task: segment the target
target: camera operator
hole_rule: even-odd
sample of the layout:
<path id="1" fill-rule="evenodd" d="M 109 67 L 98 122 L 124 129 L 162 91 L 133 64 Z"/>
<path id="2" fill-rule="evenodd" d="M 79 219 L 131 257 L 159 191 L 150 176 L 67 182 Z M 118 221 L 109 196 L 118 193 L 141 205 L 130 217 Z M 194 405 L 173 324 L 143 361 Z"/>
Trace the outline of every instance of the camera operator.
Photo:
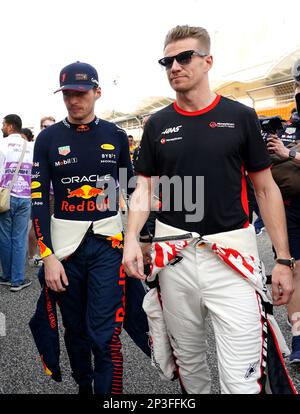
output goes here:
<path id="1" fill-rule="evenodd" d="M 292 256 L 296 259 L 296 264 L 294 272 L 294 283 L 295 289 L 291 299 L 287 306 L 288 316 L 288 320 L 292 327 L 292 351 L 290 357 L 290 363 L 300 363 L 300 328 L 297 323 L 300 318 L 300 193 L 288 199 L 284 199 L 287 223 L 287 227 L 290 251 Z M 290 122 L 285 126 L 283 131 L 277 135 L 271 135 L 268 139 L 267 148 L 283 160 L 287 159 L 291 159 L 300 164 L 300 153 L 293 149 L 286 148 L 289 143 L 300 143 L 300 78 L 297 84 L 295 94 L 295 99 L 297 107 L 297 111 L 292 114 Z M 299 66 L 300 68 L 300 59 Z"/>

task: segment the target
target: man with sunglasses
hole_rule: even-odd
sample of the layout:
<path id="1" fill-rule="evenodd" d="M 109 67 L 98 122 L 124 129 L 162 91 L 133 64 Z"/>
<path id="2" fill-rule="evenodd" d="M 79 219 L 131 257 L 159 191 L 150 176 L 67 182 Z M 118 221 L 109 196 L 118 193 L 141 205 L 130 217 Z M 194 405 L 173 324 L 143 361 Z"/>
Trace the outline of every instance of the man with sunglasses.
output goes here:
<path id="1" fill-rule="evenodd" d="M 176 93 L 176 102 L 152 115 L 145 127 L 138 159 L 135 166 L 138 177 L 137 187 L 132 197 L 126 234 L 123 261 L 127 274 L 144 280 L 142 256 L 137 240 L 137 236 L 149 213 L 154 177 L 175 178 L 182 186 L 171 185 L 166 194 L 162 194 L 162 208 L 156 221 L 153 268 L 166 266 L 158 274 L 160 298 L 168 334 L 175 358 L 182 387 L 187 393 L 208 393 L 210 389 L 209 370 L 206 362 L 205 317 L 209 311 L 215 333 L 222 393 L 259 393 L 264 391 L 265 338 L 260 297 L 250 283 L 237 272 L 241 268 L 251 270 L 245 260 L 233 268 L 232 262 L 235 257 L 243 257 L 239 252 L 247 253 L 253 258 L 258 256 L 254 229 L 249 223 L 245 170 L 253 182 L 260 209 L 267 228 L 277 252 L 277 262 L 273 270 L 272 286 L 274 305 L 281 305 L 288 302 L 293 291 L 293 260 L 290 256 L 287 239 L 283 204 L 279 190 L 272 178 L 270 171 L 270 161 L 263 142 L 255 112 L 247 106 L 217 95 L 210 89 L 208 74 L 214 62 L 210 52 L 210 39 L 206 30 L 198 27 L 177 26 L 167 34 L 164 46 L 164 57 L 158 61 L 166 70 L 168 81 Z M 191 199 L 196 212 L 197 204 L 204 203 L 203 215 L 191 214 Z M 217 242 L 227 247 L 223 262 L 219 259 L 225 253 L 220 248 L 216 256 Z M 264 286 L 261 273 L 258 273 L 259 282 Z M 205 243 L 201 239 L 212 241 L 212 245 Z M 196 242 L 187 243 L 190 237 Z"/>

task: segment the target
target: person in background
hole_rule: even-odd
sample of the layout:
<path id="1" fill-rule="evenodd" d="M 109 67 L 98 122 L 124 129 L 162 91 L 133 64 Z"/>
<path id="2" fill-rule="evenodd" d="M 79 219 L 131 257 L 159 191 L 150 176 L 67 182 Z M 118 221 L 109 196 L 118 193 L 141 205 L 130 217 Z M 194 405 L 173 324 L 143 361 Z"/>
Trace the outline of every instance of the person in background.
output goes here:
<path id="1" fill-rule="evenodd" d="M 292 351 L 289 358 L 291 364 L 300 364 L 300 193 L 291 198 L 284 200 L 287 223 L 287 229 L 290 251 L 292 255 L 296 260 L 294 275 L 295 290 L 290 301 L 287 305 L 288 318 L 288 322 L 291 326 L 292 330 Z M 300 153 L 285 146 L 291 143 L 296 144 L 300 142 L 300 118 L 298 114 L 300 108 L 292 113 L 290 121 L 279 136 L 273 136 L 269 140 L 267 145 L 269 150 L 274 152 L 278 156 L 283 159 L 293 159 L 295 163 L 300 163 Z M 300 84 L 295 88 L 295 101 L 300 100 Z"/>
<path id="2" fill-rule="evenodd" d="M 131 159 L 132 161 L 133 157 L 134 151 L 136 147 L 135 143 L 134 138 L 132 135 L 128 135 L 129 150 Z"/>
<path id="3" fill-rule="evenodd" d="M 22 128 L 21 133 L 22 137 L 28 141 L 29 142 L 35 141 L 34 140 L 34 136 L 32 131 L 30 130 L 32 129 L 26 128 Z"/>
<path id="4" fill-rule="evenodd" d="M 43 130 L 56 123 L 54 116 L 45 116 L 41 118 L 40 123 L 40 129 Z"/>
<path id="5" fill-rule="evenodd" d="M 11 190 L 10 203 L 10 208 L 7 212 L 0 213 L 0 256 L 3 274 L 0 280 L 0 284 L 2 284 L 10 286 L 10 291 L 17 292 L 31 285 L 31 281 L 25 278 L 25 271 L 28 225 L 30 216 L 31 200 L 31 195 L 30 191 L 32 162 L 33 154 L 33 142 L 26 142 L 21 134 L 22 124 L 21 118 L 15 114 L 11 114 L 4 117 L 2 127 L 3 139 L 0 140 L 0 157 L 2 162 L 0 186 L 7 188 L 12 180 L 14 172 L 22 155 L 25 141 L 26 148 L 17 178 Z"/>

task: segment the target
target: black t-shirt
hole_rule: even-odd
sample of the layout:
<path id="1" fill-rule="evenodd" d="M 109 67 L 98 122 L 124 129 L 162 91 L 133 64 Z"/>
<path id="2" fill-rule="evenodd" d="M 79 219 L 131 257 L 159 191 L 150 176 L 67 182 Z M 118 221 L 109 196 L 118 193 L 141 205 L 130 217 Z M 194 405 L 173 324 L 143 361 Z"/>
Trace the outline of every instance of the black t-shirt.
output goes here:
<path id="1" fill-rule="evenodd" d="M 35 145 L 32 173 L 32 208 L 34 225 L 40 247 L 48 248 L 53 252 L 50 234 L 49 199 L 50 183 L 52 181 L 55 202 L 54 217 L 61 219 L 87 221 L 95 221 L 117 214 L 118 208 L 118 193 L 119 181 L 125 188 L 133 174 L 126 132 L 112 123 L 96 118 L 91 123 L 82 125 L 70 124 L 66 119 L 42 131 L 37 138 Z M 124 177 L 119 176 L 120 168 L 124 169 L 121 173 L 126 172 Z"/>
<path id="2" fill-rule="evenodd" d="M 160 220 L 165 223 L 189 231 L 196 231 L 201 235 L 217 233 L 242 228 L 248 224 L 248 207 L 245 171 L 252 172 L 257 172 L 270 167 L 271 163 L 260 130 L 259 122 L 254 110 L 242 104 L 223 97 L 217 96 L 213 103 L 205 109 L 192 113 L 181 110 L 175 102 L 152 116 L 146 124 L 141 143 L 141 147 L 135 168 L 137 173 L 147 176 L 171 177 L 178 176 L 177 181 L 182 183 L 182 188 L 179 184 L 170 187 L 170 192 L 162 193 L 162 210 L 160 214 Z M 170 211 L 165 211 L 164 203 L 170 200 Z M 199 213 L 202 209 L 199 205 L 203 201 L 204 216 L 199 218 Z M 196 202 L 198 207 L 192 212 L 191 202 Z M 200 179 L 196 181 L 196 176 L 204 178 L 204 190 Z"/>

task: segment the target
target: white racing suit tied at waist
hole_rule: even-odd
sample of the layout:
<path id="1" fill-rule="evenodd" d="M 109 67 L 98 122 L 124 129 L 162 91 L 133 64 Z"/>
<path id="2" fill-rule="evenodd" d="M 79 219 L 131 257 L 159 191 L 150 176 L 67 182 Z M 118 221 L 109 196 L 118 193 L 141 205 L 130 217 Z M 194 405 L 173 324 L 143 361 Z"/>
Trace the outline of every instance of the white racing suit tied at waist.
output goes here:
<path id="1" fill-rule="evenodd" d="M 122 241 L 122 235 L 123 227 L 120 212 L 118 214 L 107 218 L 92 222 L 93 221 L 81 221 L 58 219 L 51 215 L 51 238 L 55 255 L 58 260 L 62 260 L 72 254 L 79 246 L 91 225 L 93 223 L 93 233 L 109 237 L 120 237 Z"/>
<path id="2" fill-rule="evenodd" d="M 183 230 L 167 225 L 156 220 L 156 230 L 152 248 L 152 259 L 151 272 L 147 279 L 150 287 L 157 285 L 155 282 L 160 272 L 170 266 L 175 268 L 182 258 L 180 254 L 189 246 L 201 247 L 203 245 L 216 255 L 227 266 L 233 270 L 237 277 L 243 278 L 255 291 L 260 298 L 261 306 L 261 315 L 263 335 L 263 345 L 261 361 L 262 374 L 265 378 L 261 392 L 286 394 L 297 393 L 288 374 L 282 356 L 286 356 L 290 353 L 282 334 L 272 314 L 272 298 L 266 287 L 266 278 L 263 264 L 259 258 L 256 241 L 255 232 L 252 226 L 242 229 L 200 237 L 198 233 L 189 233 Z M 171 345 L 169 329 L 165 322 L 164 313 L 164 303 L 160 296 L 160 287 L 154 287 L 145 295 L 143 307 L 148 317 L 152 350 L 152 364 L 158 368 L 160 376 L 164 379 L 174 380 L 177 371 L 175 353 Z M 189 393 L 195 392 L 191 386 L 191 391 L 187 389 Z"/>

